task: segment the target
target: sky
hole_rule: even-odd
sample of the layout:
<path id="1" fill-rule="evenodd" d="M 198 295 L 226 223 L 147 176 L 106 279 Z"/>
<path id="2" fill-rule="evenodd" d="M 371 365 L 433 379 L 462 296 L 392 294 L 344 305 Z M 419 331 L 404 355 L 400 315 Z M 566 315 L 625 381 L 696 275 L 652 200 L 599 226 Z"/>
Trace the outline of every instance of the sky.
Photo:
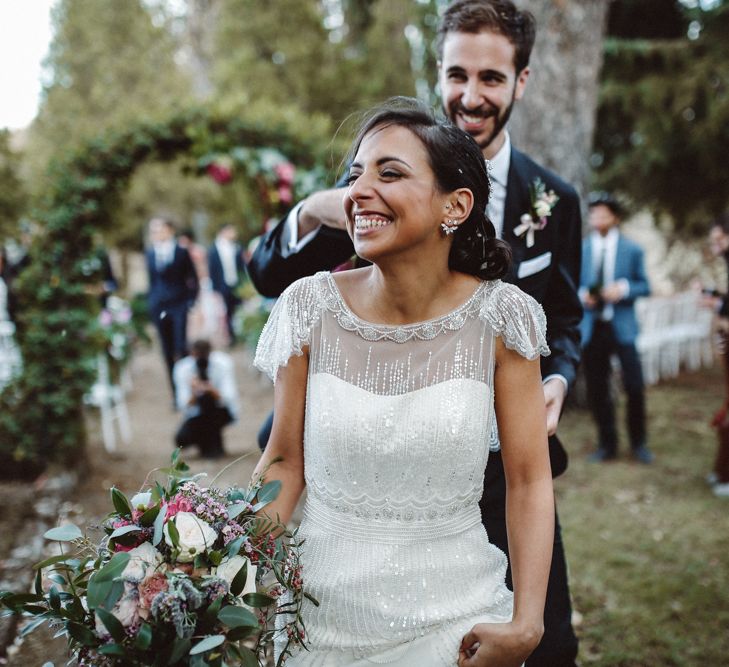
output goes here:
<path id="1" fill-rule="evenodd" d="M 0 103 L 0 128 L 8 127 L 14 129 L 26 127 L 36 115 L 41 89 L 41 63 L 47 54 L 51 38 L 50 10 L 55 0 L 0 0 L 0 89 L 2 96 Z"/>

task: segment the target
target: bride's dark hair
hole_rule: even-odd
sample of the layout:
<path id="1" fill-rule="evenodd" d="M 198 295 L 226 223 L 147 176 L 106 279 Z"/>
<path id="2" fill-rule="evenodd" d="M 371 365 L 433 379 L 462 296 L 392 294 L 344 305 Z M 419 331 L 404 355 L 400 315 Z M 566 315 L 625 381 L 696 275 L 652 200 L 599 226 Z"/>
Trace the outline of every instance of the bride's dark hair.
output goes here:
<path id="1" fill-rule="evenodd" d="M 474 275 L 485 280 L 500 278 L 507 274 L 511 261 L 511 249 L 508 244 L 496 238 L 494 227 L 485 213 L 490 193 L 490 185 L 484 158 L 480 149 L 472 137 L 445 119 L 437 117 L 429 108 L 417 100 L 405 97 L 393 97 L 370 112 L 360 126 L 349 153 L 347 163 L 351 163 L 364 137 L 373 130 L 391 126 L 401 126 L 411 131 L 425 147 L 437 186 L 442 193 L 448 193 L 460 188 L 467 188 L 472 192 L 474 200 L 472 209 L 467 219 L 459 225 L 453 236 L 453 241 L 449 256 L 449 265 L 451 269 Z"/>

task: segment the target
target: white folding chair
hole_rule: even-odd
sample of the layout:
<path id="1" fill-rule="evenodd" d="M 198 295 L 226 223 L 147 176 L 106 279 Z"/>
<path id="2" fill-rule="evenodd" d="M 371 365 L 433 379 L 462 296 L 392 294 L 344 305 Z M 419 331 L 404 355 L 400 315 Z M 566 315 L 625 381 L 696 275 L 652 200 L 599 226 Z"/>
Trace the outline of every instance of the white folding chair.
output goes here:
<path id="1" fill-rule="evenodd" d="M 132 437 L 131 424 L 125 399 L 124 389 L 120 385 L 111 383 L 107 354 L 98 354 L 97 359 L 97 369 L 98 375 L 97 380 L 85 398 L 85 402 L 100 409 L 103 442 L 105 449 L 110 453 L 117 451 L 115 422 L 118 426 L 119 434 L 124 444 L 130 444 Z"/>

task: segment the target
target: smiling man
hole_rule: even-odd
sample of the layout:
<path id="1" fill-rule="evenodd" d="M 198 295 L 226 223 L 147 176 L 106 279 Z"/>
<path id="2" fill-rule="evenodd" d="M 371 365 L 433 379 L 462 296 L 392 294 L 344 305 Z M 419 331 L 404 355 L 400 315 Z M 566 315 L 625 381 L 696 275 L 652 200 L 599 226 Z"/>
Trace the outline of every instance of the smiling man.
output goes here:
<path id="1" fill-rule="evenodd" d="M 512 246 L 513 266 L 507 279 L 535 298 L 545 308 L 550 356 L 541 360 L 553 476 L 559 476 L 567 467 L 567 455 L 555 435 L 567 391 L 574 381 L 579 360 L 581 305 L 578 295 L 581 251 L 581 222 L 579 202 L 575 189 L 513 147 L 506 127 L 513 105 L 524 97 L 530 72 L 529 59 L 535 36 L 535 23 L 531 14 L 504 0 L 459 0 L 445 9 L 438 32 L 438 76 L 444 111 L 455 124 L 475 138 L 490 166 L 492 189 L 487 211 L 498 235 Z M 343 189 L 318 192 L 303 201 L 260 242 L 249 264 L 249 273 L 258 290 L 266 296 L 277 296 L 295 279 L 340 265 L 354 254 L 351 240 L 344 230 Z M 527 667 L 558 667 L 575 665 L 577 641 L 571 626 L 571 610 L 564 553 L 558 521 L 545 612 L 545 632 L 541 644 L 527 661 Z M 492 541 L 507 553 L 505 481 L 496 433 L 494 437 L 481 506 L 483 522 Z"/>

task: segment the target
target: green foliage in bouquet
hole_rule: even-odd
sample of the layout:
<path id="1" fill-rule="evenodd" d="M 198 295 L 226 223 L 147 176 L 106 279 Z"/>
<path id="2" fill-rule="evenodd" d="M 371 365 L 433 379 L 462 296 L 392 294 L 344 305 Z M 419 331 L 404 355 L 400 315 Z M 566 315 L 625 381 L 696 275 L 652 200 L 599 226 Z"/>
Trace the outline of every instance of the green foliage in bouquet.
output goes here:
<path id="1" fill-rule="evenodd" d="M 183 169 L 193 174 L 209 173 L 220 181 L 222 172 L 211 157 L 231 154 L 243 160 L 243 148 L 276 147 L 272 154 L 261 151 L 249 153 L 259 167 L 270 157 L 280 173 L 277 177 L 280 192 L 289 197 L 303 173 L 324 162 L 311 147 L 293 138 L 287 128 L 270 123 L 249 123 L 207 111 L 192 110 L 162 122 L 148 122 L 100 137 L 51 165 L 44 199 L 36 216 L 39 232 L 30 253 L 31 261 L 16 283 L 20 308 L 16 335 L 23 359 L 23 373 L 0 393 L 0 476 L 13 479 L 36 476 L 50 461 L 70 466 L 77 465 L 85 445 L 83 398 L 96 377 L 96 357 L 107 343 L 96 334 L 99 303 L 93 291 L 103 278 L 97 271 L 89 271 L 90 261 L 96 254 L 97 233 L 111 226 L 112 216 L 136 169 L 144 163 L 181 161 Z M 282 163 L 283 155 L 293 162 Z"/>
<path id="2" fill-rule="evenodd" d="M 274 639 L 281 649 L 277 665 L 281 665 L 293 647 L 304 644 L 305 632 L 300 613 L 304 601 L 317 602 L 303 590 L 297 535 L 283 525 L 258 513 L 279 494 L 280 481 L 265 483 L 260 478 L 245 489 L 202 487 L 175 451 L 170 467 L 159 471 L 167 474 L 166 486 L 156 482 L 130 499 L 115 487 L 110 490 L 114 509 L 104 521 L 105 538 L 97 545 L 76 526 L 69 524 L 49 530 L 44 536 L 61 544 L 61 554 L 37 563 L 33 593 L 0 592 L 4 614 L 17 614 L 33 619 L 21 631 L 26 635 L 45 623 L 67 637 L 70 651 L 79 666 L 110 667 L 252 666 L 265 665 Z"/>

